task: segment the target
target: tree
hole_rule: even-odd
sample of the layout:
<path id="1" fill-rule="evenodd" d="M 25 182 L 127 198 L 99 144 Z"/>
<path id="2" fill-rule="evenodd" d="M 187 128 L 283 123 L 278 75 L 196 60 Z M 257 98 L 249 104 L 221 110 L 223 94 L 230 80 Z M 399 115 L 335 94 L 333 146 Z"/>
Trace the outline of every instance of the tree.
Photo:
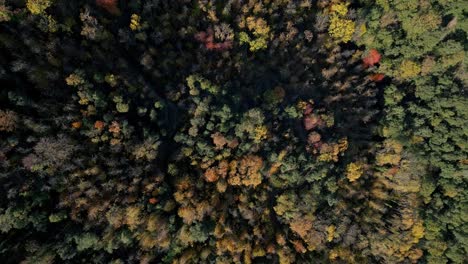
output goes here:
<path id="1" fill-rule="evenodd" d="M 51 0 L 27 0 L 26 6 L 27 8 L 32 14 L 37 15 L 44 13 L 44 12 L 48 7 L 52 5 L 53 1 Z"/>
<path id="2" fill-rule="evenodd" d="M 14 112 L 9 110 L 0 110 L 0 131 L 12 132 L 16 129 L 18 121 L 19 121 L 18 115 Z"/>
<path id="3" fill-rule="evenodd" d="M 381 58 L 381 54 L 375 49 L 371 49 L 366 57 L 363 58 L 363 63 L 365 67 L 371 67 L 380 62 Z"/>

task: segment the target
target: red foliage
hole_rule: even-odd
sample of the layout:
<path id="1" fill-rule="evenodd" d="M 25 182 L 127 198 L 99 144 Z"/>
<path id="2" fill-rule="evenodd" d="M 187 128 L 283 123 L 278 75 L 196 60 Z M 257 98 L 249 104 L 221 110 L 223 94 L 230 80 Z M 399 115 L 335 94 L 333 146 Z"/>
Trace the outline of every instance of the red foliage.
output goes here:
<path id="1" fill-rule="evenodd" d="M 378 73 L 376 74 L 374 74 L 369 77 L 370 79 L 371 80 L 377 82 L 379 82 L 383 80 L 385 76 L 384 74 Z"/>
<path id="2" fill-rule="evenodd" d="M 232 48 L 232 41 L 227 41 L 219 43 L 215 43 L 213 34 L 214 34 L 212 29 L 208 29 L 205 33 L 204 31 L 195 34 L 195 39 L 198 41 L 203 43 L 208 50 L 222 51 L 227 50 Z"/>
<path id="3" fill-rule="evenodd" d="M 149 199 L 149 203 L 151 204 L 155 204 L 159 201 L 155 198 L 153 197 Z"/>
<path id="4" fill-rule="evenodd" d="M 96 4 L 101 7 L 105 9 L 110 13 L 114 15 L 116 15 L 120 14 L 120 10 L 117 6 L 117 0 L 96 0 Z"/>
<path id="5" fill-rule="evenodd" d="M 365 67 L 371 67 L 380 62 L 381 58 L 381 54 L 376 50 L 375 49 L 371 49 L 369 52 L 368 56 L 363 59 L 363 63 Z"/>

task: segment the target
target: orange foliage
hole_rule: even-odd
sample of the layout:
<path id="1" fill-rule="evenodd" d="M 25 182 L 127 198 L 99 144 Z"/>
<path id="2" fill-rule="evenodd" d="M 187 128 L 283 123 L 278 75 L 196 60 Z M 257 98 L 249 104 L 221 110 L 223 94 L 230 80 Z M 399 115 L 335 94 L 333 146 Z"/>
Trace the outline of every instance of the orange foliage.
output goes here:
<path id="1" fill-rule="evenodd" d="M 218 178 L 219 178 L 215 168 L 210 168 L 206 170 L 204 174 L 204 177 L 207 182 L 214 182 L 218 180 Z"/>
<path id="2" fill-rule="evenodd" d="M 204 177 L 207 182 L 214 182 L 221 178 L 222 179 L 226 178 L 229 174 L 228 180 L 229 185 L 240 186 L 238 185 L 251 186 L 255 187 L 261 183 L 262 179 L 262 175 L 260 171 L 263 166 L 263 160 L 258 156 L 253 155 L 249 155 L 244 157 L 240 160 L 234 160 L 230 162 L 226 160 L 220 161 L 217 167 L 212 167 L 206 170 L 204 174 Z"/>
<path id="3" fill-rule="evenodd" d="M 99 130 L 102 130 L 104 128 L 105 124 L 103 121 L 99 121 L 99 120 L 95 122 L 94 127 Z"/>
<path id="4" fill-rule="evenodd" d="M 238 161 L 232 161 L 230 164 L 230 176 L 228 179 L 228 183 L 231 185 L 238 185 L 251 186 L 255 187 L 260 184 L 262 180 L 262 176 L 259 170 L 262 168 L 263 164 L 261 157 L 253 155 L 249 155 Z"/>
<path id="5" fill-rule="evenodd" d="M 109 127 L 109 132 L 117 134 L 120 132 L 120 126 L 118 122 L 117 121 L 113 121 Z"/>
<path id="6" fill-rule="evenodd" d="M 293 240 L 295 241 L 291 241 L 291 242 L 293 245 L 296 251 L 297 252 L 301 253 L 305 253 L 307 250 L 303 244 L 300 240 Z"/>
<path id="7" fill-rule="evenodd" d="M 217 167 L 212 167 L 207 169 L 204 174 L 204 177 L 207 182 L 214 182 L 218 180 L 220 178 L 225 178 L 227 175 L 229 167 L 229 165 L 228 161 L 224 160 L 220 162 L 219 163 Z"/>
<path id="8" fill-rule="evenodd" d="M 311 230 L 313 226 L 313 224 L 311 220 L 306 218 L 299 218 L 295 219 L 289 224 L 292 231 L 293 231 L 298 234 L 301 238 L 305 238 L 306 236 Z"/>
<path id="9" fill-rule="evenodd" d="M 74 122 L 70 125 L 74 128 L 77 129 L 81 127 L 82 126 L 82 122 L 78 121 Z"/>

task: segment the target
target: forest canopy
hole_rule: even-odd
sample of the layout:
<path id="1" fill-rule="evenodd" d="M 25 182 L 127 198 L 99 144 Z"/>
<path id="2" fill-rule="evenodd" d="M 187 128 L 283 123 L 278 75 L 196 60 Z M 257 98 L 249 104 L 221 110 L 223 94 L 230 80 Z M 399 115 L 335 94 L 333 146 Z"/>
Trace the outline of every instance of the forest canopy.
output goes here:
<path id="1" fill-rule="evenodd" d="M 467 93 L 468 1 L 461 0 L 75 0 L 0 0 L 0 258 L 3 263 L 169 263 L 173 264 L 194 263 L 424 263 L 433 264 L 466 263 L 468 248 L 468 102 Z"/>

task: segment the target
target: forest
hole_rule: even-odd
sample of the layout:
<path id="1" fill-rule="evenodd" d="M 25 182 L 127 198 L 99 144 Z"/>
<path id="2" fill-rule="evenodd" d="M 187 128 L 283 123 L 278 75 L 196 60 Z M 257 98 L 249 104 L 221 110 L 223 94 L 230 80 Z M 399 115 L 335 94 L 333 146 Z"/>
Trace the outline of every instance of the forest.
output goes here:
<path id="1" fill-rule="evenodd" d="M 468 258 L 468 57 L 468 0 L 0 0 L 0 262 L 6 264 L 99 263 L 122 264 L 258 263 L 265 264 L 321 263 L 392 264 L 465 264 Z"/>

